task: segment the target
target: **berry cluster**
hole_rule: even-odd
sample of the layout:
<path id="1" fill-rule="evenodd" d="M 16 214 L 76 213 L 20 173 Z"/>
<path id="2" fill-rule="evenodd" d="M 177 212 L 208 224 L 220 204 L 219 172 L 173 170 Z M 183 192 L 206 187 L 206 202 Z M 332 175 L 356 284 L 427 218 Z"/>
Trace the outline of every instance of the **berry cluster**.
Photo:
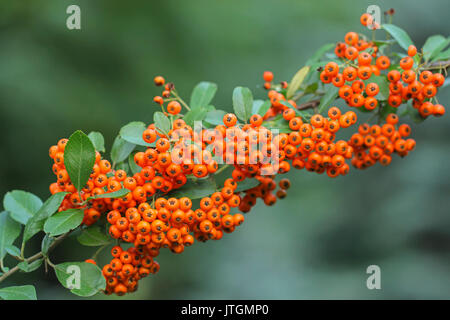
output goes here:
<path id="1" fill-rule="evenodd" d="M 349 141 L 349 145 L 354 148 L 354 156 L 351 161 L 353 166 L 359 169 L 364 169 L 370 167 L 378 162 L 385 166 L 389 165 L 391 161 L 391 154 L 396 153 L 402 157 L 406 156 L 411 151 L 415 148 L 416 143 L 414 139 L 404 139 L 410 135 L 411 131 L 410 125 L 402 124 L 396 128 L 399 119 L 396 114 L 391 113 L 388 116 L 385 124 L 381 125 L 375 124 L 371 126 L 366 123 L 360 125 L 357 133 L 353 134 Z"/>
<path id="2" fill-rule="evenodd" d="M 378 56 L 378 47 L 372 43 L 359 38 L 358 34 L 354 32 L 350 32 L 346 34 L 344 43 L 338 43 L 335 49 L 335 54 L 344 60 L 341 74 L 339 64 L 333 61 L 326 64 L 319 77 L 323 83 L 332 83 L 335 87 L 339 87 L 339 97 L 346 101 L 349 106 L 359 108 L 364 106 L 366 110 L 374 110 L 378 105 L 378 101 L 375 97 L 379 91 L 379 87 L 377 83 L 373 82 L 366 83 L 365 81 L 370 79 L 373 75 L 380 76 L 380 71 L 389 68 L 391 62 L 387 56 Z"/>
<path id="3" fill-rule="evenodd" d="M 432 73 L 431 71 L 425 70 L 419 73 L 417 69 L 413 69 L 414 65 L 414 61 L 413 57 L 417 54 L 417 49 L 411 45 L 408 51 L 408 56 L 403 57 L 399 63 L 401 70 L 391 70 L 387 75 L 389 83 L 389 96 L 388 101 L 389 105 L 396 108 L 404 102 L 412 99 L 414 108 L 418 110 L 420 115 L 425 118 L 431 115 L 438 116 L 442 116 L 445 112 L 445 108 L 441 105 L 431 103 L 431 99 L 437 94 L 437 88 L 443 85 L 445 80 L 444 76 L 440 73 Z"/>
<path id="4" fill-rule="evenodd" d="M 310 118 L 309 123 L 304 123 L 300 117 L 296 117 L 294 111 L 289 108 L 282 113 L 285 120 L 289 121 L 289 126 L 292 132 L 285 136 L 287 139 L 282 139 L 285 143 L 284 152 L 287 158 L 292 159 L 292 164 L 295 168 L 300 169 L 304 168 L 310 171 L 320 173 L 327 172 L 328 176 L 333 177 L 348 174 L 349 166 L 345 163 L 345 159 L 351 159 L 354 150 L 343 140 L 335 141 L 336 133 L 342 128 L 346 128 L 356 123 L 357 117 L 353 110 L 342 114 L 340 108 L 332 107 L 328 110 L 328 119 L 319 114 L 315 114 Z"/>
<path id="5" fill-rule="evenodd" d="M 159 270 L 160 267 L 157 261 L 155 261 L 151 255 L 147 254 L 142 248 L 131 247 L 124 251 L 121 246 L 114 246 L 111 251 L 112 260 L 101 269 L 106 280 L 106 286 L 105 293 L 110 294 L 114 293 L 118 295 L 123 295 L 129 292 L 133 292 L 137 289 L 139 280 L 151 274 L 156 274 Z M 86 260 L 86 262 L 95 263 L 92 259 L 91 261 Z"/>

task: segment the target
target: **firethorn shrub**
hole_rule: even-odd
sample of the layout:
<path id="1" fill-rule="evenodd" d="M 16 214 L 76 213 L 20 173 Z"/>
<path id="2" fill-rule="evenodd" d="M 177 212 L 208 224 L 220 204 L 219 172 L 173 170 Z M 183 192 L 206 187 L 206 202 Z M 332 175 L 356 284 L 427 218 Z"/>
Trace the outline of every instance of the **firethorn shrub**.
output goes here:
<path id="1" fill-rule="evenodd" d="M 90 296 L 98 292 L 121 295 L 137 290 L 139 281 L 146 277 L 153 277 L 161 269 L 157 259 L 161 250 L 167 249 L 178 255 L 195 243 L 219 239 L 240 229 L 246 215 L 259 200 L 271 207 L 279 200 L 286 197 L 291 184 L 288 178 L 278 178 L 294 169 L 305 170 L 333 178 L 347 175 L 351 168 L 364 169 L 380 164 L 387 167 L 398 156 L 403 158 L 416 148 L 411 126 L 403 119 L 409 116 L 416 124 L 432 116 L 437 117 L 445 115 L 445 109 L 437 100 L 437 91 L 445 84 L 444 69 L 449 64 L 438 35 L 431 38 L 419 51 L 403 30 L 391 24 L 384 24 L 380 26 L 389 34 L 391 40 L 371 40 L 359 32 L 350 31 L 335 43 L 324 45 L 290 81 L 275 82 L 272 71 L 264 71 L 262 84 L 267 99 L 255 101 L 249 88 L 238 87 L 233 90 L 233 114 L 215 108 L 211 103 L 218 87 L 212 83 L 203 81 L 193 89 L 189 105 L 178 95 L 175 84 L 160 76 L 154 77 L 154 84 L 161 88 L 161 94 L 152 99 L 160 110 L 153 113 L 153 123 L 132 122 L 122 127 L 112 147 L 110 159 L 106 159 L 103 136 L 96 131 L 87 135 L 78 130 L 68 138 L 58 139 L 48 150 L 55 181 L 48 187 L 52 196 L 44 203 L 32 193 L 17 190 L 7 193 L 4 198 L 4 211 L 0 215 L 0 282 L 19 270 L 31 273 L 44 263 L 54 269 L 61 284 L 79 296 Z M 99 247 L 96 253 L 82 262 L 53 263 L 50 258 L 51 249 L 72 233 L 81 245 Z M 0 298 L 36 298 L 35 288 L 29 285 L 0 289 Z M 24 254 L 27 241 L 44 232 L 41 251 L 28 257 Z M 80 288 L 71 287 L 67 281 L 74 266 L 78 268 L 82 279 Z M 19 263 L 9 269 L 3 262 L 7 254 L 17 258 Z M 110 252 L 110 261 L 99 261 L 98 253 L 107 247 Z M 366 13 L 359 18 L 363 27 L 372 24 L 372 17 Z M 18 248 L 16 242 L 23 228 L 23 236 Z M 342 130 L 348 132 L 349 139 L 340 137 Z M 392 51 L 396 44 L 402 49 L 399 53 Z"/>

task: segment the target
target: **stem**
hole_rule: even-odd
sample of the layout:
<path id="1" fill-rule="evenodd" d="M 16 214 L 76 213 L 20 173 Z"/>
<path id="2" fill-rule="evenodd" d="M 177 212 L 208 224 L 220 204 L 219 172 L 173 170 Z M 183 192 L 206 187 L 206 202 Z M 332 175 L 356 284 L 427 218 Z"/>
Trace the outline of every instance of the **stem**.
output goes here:
<path id="1" fill-rule="evenodd" d="M 172 94 L 174 95 L 176 99 L 178 99 L 181 104 L 189 111 L 191 110 L 190 108 L 184 101 L 177 93 L 175 90 L 172 90 Z"/>
<path id="2" fill-rule="evenodd" d="M 446 68 L 450 67 L 450 60 L 447 60 L 443 61 L 438 61 L 426 64 L 421 67 L 422 70 L 442 69 L 446 69 Z"/>
<path id="3" fill-rule="evenodd" d="M 56 239 L 51 245 L 48 250 L 49 253 L 52 250 L 68 236 L 70 232 L 64 234 L 57 238 Z M 10 276 L 15 273 L 19 270 L 19 266 L 15 266 L 15 267 L 11 269 L 0 277 L 0 283 Z M 30 263 L 43 257 L 44 257 L 44 253 L 41 251 L 30 257 L 26 259 L 23 260 L 27 262 L 28 263 Z M 53 265 L 48 261 L 51 266 Z"/>
<path id="4" fill-rule="evenodd" d="M 98 249 L 96 251 L 92 257 L 93 260 L 97 260 L 96 259 L 99 253 L 111 244 L 112 243 L 107 243 L 109 244 L 106 244 L 102 246 Z"/>
<path id="5" fill-rule="evenodd" d="M 22 241 L 21 249 L 20 253 L 20 257 L 23 261 L 24 257 L 25 243 L 25 241 Z"/>

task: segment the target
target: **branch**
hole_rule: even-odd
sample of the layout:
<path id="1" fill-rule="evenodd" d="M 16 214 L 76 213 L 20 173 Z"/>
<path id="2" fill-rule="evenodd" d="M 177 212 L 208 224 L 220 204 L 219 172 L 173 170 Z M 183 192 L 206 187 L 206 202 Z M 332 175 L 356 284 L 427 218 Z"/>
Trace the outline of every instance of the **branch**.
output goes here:
<path id="1" fill-rule="evenodd" d="M 298 111 L 299 110 L 303 110 L 317 107 L 320 103 L 320 99 L 315 99 L 317 100 L 312 100 L 306 103 L 301 104 L 297 106 Z"/>
<path id="2" fill-rule="evenodd" d="M 52 250 L 68 236 L 70 232 L 64 234 L 57 238 L 55 240 L 50 246 L 48 250 L 47 254 Z M 19 269 L 18 265 L 16 266 L 5 273 L 0 277 L 0 283 L 13 274 L 18 271 L 19 271 Z M 30 263 L 43 257 L 44 257 L 44 253 L 42 251 L 26 259 L 23 260 L 27 262 L 28 263 Z"/>
<path id="3" fill-rule="evenodd" d="M 424 66 L 423 65 L 421 69 L 427 70 L 432 69 L 445 69 L 449 67 L 450 67 L 450 60 L 446 60 L 442 61 L 438 61 L 426 64 Z"/>

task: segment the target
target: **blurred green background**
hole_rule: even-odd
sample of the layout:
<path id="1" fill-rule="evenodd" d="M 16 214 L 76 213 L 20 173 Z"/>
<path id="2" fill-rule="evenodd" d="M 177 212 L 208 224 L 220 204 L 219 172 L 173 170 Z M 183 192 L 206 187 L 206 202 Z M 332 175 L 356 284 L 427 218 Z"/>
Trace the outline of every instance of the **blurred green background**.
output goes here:
<path id="1" fill-rule="evenodd" d="M 219 90 L 214 101 L 216 107 L 231 110 L 231 92 L 236 85 L 249 86 L 257 97 L 264 98 L 261 76 L 264 70 L 273 70 L 277 80 L 289 80 L 315 50 L 323 44 L 342 40 L 347 31 L 365 32 L 358 19 L 370 4 L 377 4 L 384 10 L 394 7 L 397 12 L 393 21 L 408 32 L 419 47 L 430 34 L 448 35 L 450 24 L 448 17 L 448 0 L 432 1 L 305 1 L 227 0 L 126 2 L 122 1 L 19 1 L 7 0 L 0 3 L 0 195 L 12 189 L 28 190 L 45 199 L 49 196 L 48 185 L 54 180 L 47 151 L 49 146 L 78 129 L 88 132 L 95 129 L 105 135 L 108 150 L 121 125 L 133 120 L 151 121 L 155 108 L 151 98 L 159 92 L 152 84 L 153 77 L 159 73 L 174 82 L 182 95 L 188 97 L 193 86 L 203 79 L 218 83 Z M 290 174 L 293 185 L 287 198 L 270 208 L 258 203 L 237 231 L 220 241 L 197 244 L 178 256 L 164 250 L 158 260 L 162 266 L 159 274 L 141 282 L 139 291 L 124 298 L 141 299 L 214 299 L 391 298 L 450 298 L 450 178 L 449 157 L 450 119 L 448 115 L 439 119 L 433 118 L 413 128 L 413 136 L 417 141 L 417 149 L 405 159 L 395 158 L 388 168 L 377 166 L 365 171 L 352 170 L 346 178 L 332 179 L 303 171 Z M 5 284 L 14 285 L 30 283 L 36 285 L 39 299 L 76 298 L 58 284 L 52 271 L 47 275 L 41 270 L 31 274 L 16 274 Z M 84 260 L 96 249 L 82 247 L 74 240 L 70 240 L 52 253 L 53 262 Z M 81 8 L 82 30 L 69 31 L 66 27 L 66 7 L 77 3 Z M 381 266 L 382 290 L 367 290 L 366 285 L 366 267 L 372 264 Z M 441 103 L 449 107 L 450 91 L 447 87 L 438 93 Z M 40 240 L 37 236 L 27 249 L 28 255 L 39 249 Z"/>

